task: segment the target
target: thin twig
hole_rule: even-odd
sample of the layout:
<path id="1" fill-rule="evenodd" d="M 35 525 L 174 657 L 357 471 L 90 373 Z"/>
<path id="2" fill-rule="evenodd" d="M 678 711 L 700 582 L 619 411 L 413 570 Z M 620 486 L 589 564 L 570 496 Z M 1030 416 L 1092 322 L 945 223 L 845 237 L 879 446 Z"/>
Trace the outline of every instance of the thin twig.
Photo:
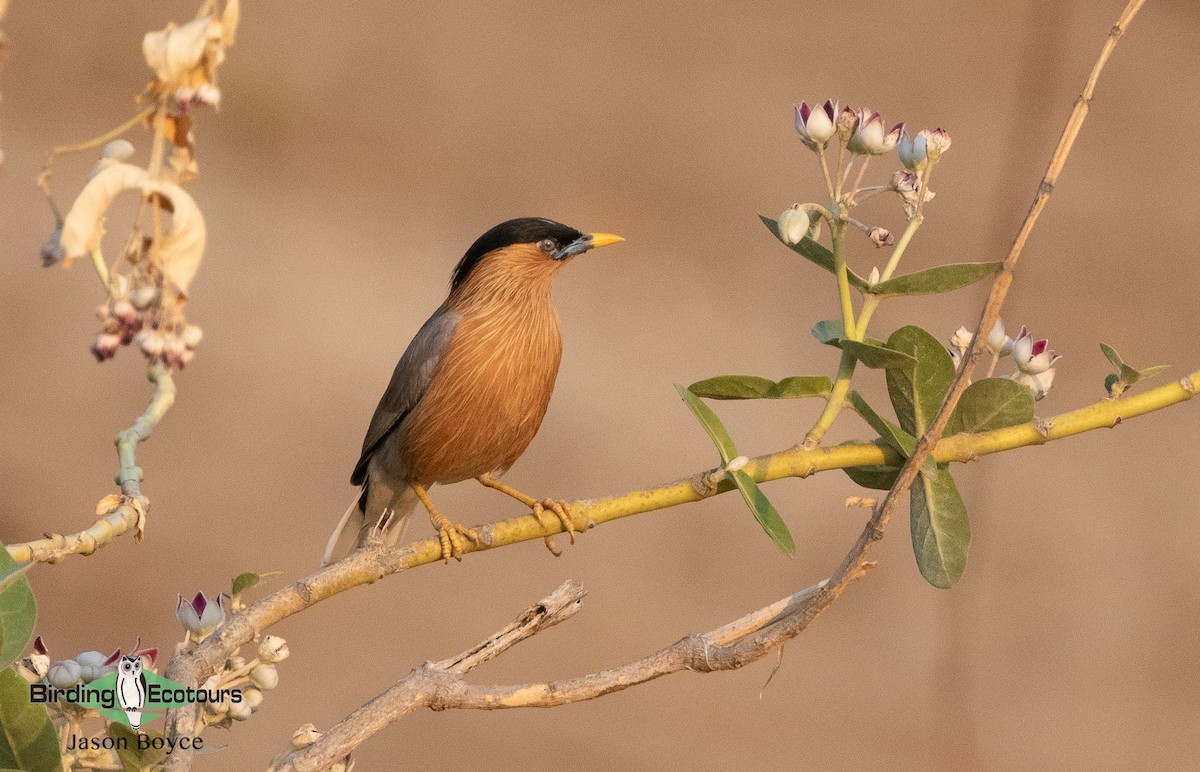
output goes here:
<path id="1" fill-rule="evenodd" d="M 515 685 L 469 685 L 461 677 L 475 665 L 460 667 L 458 658 L 424 664 L 412 670 L 405 678 L 342 720 L 313 745 L 273 767 L 274 772 L 315 772 L 346 756 L 373 735 L 396 720 L 420 708 L 486 710 L 558 706 L 597 698 L 679 671 L 711 672 L 741 668 L 767 655 L 803 631 L 816 615 L 813 611 L 830 591 L 823 581 L 708 633 L 689 635 L 674 644 L 651 655 L 619 667 L 579 677 L 550 682 Z M 526 613 L 526 617 L 565 590 L 566 584 Z M 486 647 L 505 631 L 500 632 L 475 648 Z M 533 628 L 522 639 L 541 631 Z"/>
<path id="2" fill-rule="evenodd" d="M 159 364 L 149 370 L 147 377 L 156 387 L 147 409 L 130 427 L 118 433 L 115 440 L 119 459 L 117 480 L 122 492 L 120 503 L 113 511 L 106 513 L 89 528 L 74 534 L 48 534 L 45 538 L 25 543 L 7 545 L 8 554 L 17 562 L 40 562 L 57 563 L 70 554 L 90 555 L 101 546 L 132 530 L 139 539 L 143 529 L 148 500 L 141 494 L 140 485 L 144 472 L 136 463 L 136 446 L 148 437 L 175 400 L 175 386 L 170 372 Z"/>

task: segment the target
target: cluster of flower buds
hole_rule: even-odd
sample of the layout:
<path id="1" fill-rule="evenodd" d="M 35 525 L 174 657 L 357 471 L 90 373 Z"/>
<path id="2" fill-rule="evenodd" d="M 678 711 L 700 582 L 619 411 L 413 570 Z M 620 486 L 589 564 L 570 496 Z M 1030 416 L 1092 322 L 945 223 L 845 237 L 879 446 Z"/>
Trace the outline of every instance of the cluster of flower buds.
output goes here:
<path id="1" fill-rule="evenodd" d="M 186 631 L 197 641 L 203 640 L 219 627 L 225 620 L 225 604 L 223 595 L 218 594 L 215 600 L 210 600 L 202 592 L 198 592 L 189 602 L 182 595 L 178 595 L 176 611 L 176 618 Z"/>
<path id="2" fill-rule="evenodd" d="M 984 342 L 987 349 L 996 361 L 1005 356 L 1012 355 L 1017 369 L 1007 377 L 1028 387 L 1036 400 L 1042 399 L 1050 390 L 1053 384 L 1055 373 L 1054 365 L 1062 356 L 1048 348 L 1048 339 L 1034 340 L 1026 327 L 1022 326 L 1016 340 L 1007 335 L 1002 321 L 998 320 Z M 965 327 L 960 327 L 951 338 L 950 354 L 957 368 L 969 350 L 973 333 Z"/>
<path id="3" fill-rule="evenodd" d="M 157 287 L 145 285 L 131 287 L 128 277 L 118 274 L 113 277 L 111 298 L 96 308 L 96 313 L 102 327 L 92 344 L 91 351 L 99 363 L 114 358 L 120 347 L 134 343 L 151 364 L 162 362 L 166 367 L 177 370 L 183 368 L 192 361 L 203 334 L 200 327 L 188 323 L 168 330 L 162 323 L 163 313 L 159 302 L 161 294 Z"/>
<path id="4" fill-rule="evenodd" d="M 235 721 L 244 721 L 257 712 L 264 700 L 264 692 L 276 688 L 280 682 L 276 665 L 290 655 L 286 640 L 277 636 L 267 635 L 257 648 L 257 657 L 248 663 L 240 656 L 229 657 L 221 672 L 209 677 L 204 687 L 213 690 L 237 690 L 240 700 L 234 697 L 204 704 L 203 717 L 206 724 L 215 725 L 227 728 Z"/>
<path id="5" fill-rule="evenodd" d="M 909 158 L 913 155 L 913 139 L 904 130 L 905 125 L 902 121 L 888 129 L 881 115 L 869 109 L 855 109 L 849 106 L 841 107 L 837 101 L 827 100 L 823 104 L 810 106 L 804 101 L 795 106 L 795 128 L 803 144 L 815 152 L 821 152 L 835 136 L 852 153 L 859 155 L 881 155 L 902 147 L 907 139 Z M 949 134 L 939 129 L 934 132 L 923 130 L 919 133 L 922 156 L 925 164 L 934 163 L 950 144 Z M 935 149 L 925 150 L 933 134 L 937 135 L 931 146 Z M 908 165 L 902 154 L 902 162 Z"/>
<path id="6" fill-rule="evenodd" d="M 45 682 L 57 688 L 65 690 L 77 685 L 91 683 L 115 671 L 123 652 L 119 648 L 109 656 L 97 651 L 85 651 L 71 658 L 51 663 L 48 651 L 40 636 L 34 640 L 33 653 L 17 662 L 17 672 L 29 683 Z M 152 666 L 157 657 L 157 648 L 142 648 L 139 640 L 134 646 L 131 656 L 147 657 Z"/>

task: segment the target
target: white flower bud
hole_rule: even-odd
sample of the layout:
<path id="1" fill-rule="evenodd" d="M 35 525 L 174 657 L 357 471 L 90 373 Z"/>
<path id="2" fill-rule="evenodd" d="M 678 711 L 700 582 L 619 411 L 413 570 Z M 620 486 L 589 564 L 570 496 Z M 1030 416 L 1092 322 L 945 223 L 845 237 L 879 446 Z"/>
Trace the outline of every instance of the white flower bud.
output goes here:
<path id="1" fill-rule="evenodd" d="M 157 288 L 148 286 L 139 288 L 130 293 L 130 301 L 136 309 L 144 311 L 152 305 L 159 297 L 159 291 Z"/>
<path id="2" fill-rule="evenodd" d="M 880 282 L 880 272 L 877 266 L 873 267 L 868 278 L 868 286 L 873 287 Z"/>
<path id="3" fill-rule="evenodd" d="M 1006 355 L 1012 352 L 1014 343 L 1013 339 L 1006 335 L 1005 329 L 1002 321 L 998 319 L 992 330 L 988 335 L 986 342 L 989 350 L 997 357 Z"/>
<path id="4" fill-rule="evenodd" d="M 290 651 L 285 640 L 280 637 L 272 635 L 267 635 L 259 645 L 257 653 L 259 659 L 265 663 L 276 663 L 284 660 L 290 655 Z"/>
<path id="5" fill-rule="evenodd" d="M 201 341 L 203 334 L 202 329 L 198 326 L 190 324 L 185 326 L 180 335 L 181 340 L 187 349 L 195 349 Z"/>
<path id="6" fill-rule="evenodd" d="M 253 711 L 249 704 L 244 699 L 240 702 L 230 702 L 228 709 L 228 713 L 231 718 L 237 721 L 244 721 L 250 718 Z"/>
<path id="7" fill-rule="evenodd" d="M 256 711 L 262 703 L 264 698 L 263 692 L 255 688 L 247 688 L 242 691 L 244 702 L 249 705 L 252 711 Z"/>
<path id="8" fill-rule="evenodd" d="M 103 677 L 111 672 L 115 672 L 115 665 L 105 664 L 109 657 L 97 651 L 87 651 L 76 656 L 74 661 L 78 664 L 81 669 L 80 677 L 83 683 L 90 683 Z"/>
<path id="9" fill-rule="evenodd" d="M 294 734 L 291 741 L 291 745 L 293 749 L 298 750 L 311 746 L 321 738 L 322 733 L 317 731 L 314 724 L 308 723 L 298 728 Z"/>
<path id="10" fill-rule="evenodd" d="M 67 689 L 80 683 L 82 679 L 82 669 L 79 663 L 73 660 L 63 660 L 50 667 L 47 674 L 47 679 L 52 686 L 61 689 Z"/>
<path id="11" fill-rule="evenodd" d="M 135 154 L 135 149 L 132 143 L 124 139 L 117 139 L 106 144 L 101 152 L 101 158 L 106 159 L 111 159 L 118 162 L 128 161 Z"/>
<path id="12" fill-rule="evenodd" d="M 952 348 L 956 350 L 961 354 L 967 351 L 971 343 L 973 336 L 973 332 L 964 326 L 961 326 L 952 336 L 950 340 Z"/>
<path id="13" fill-rule="evenodd" d="M 250 681 L 257 687 L 265 691 L 273 689 L 278 685 L 279 677 L 276 667 L 270 664 L 261 664 L 256 666 L 250 671 L 249 676 Z"/>
<path id="14" fill-rule="evenodd" d="M 778 222 L 779 231 L 785 242 L 789 244 L 798 244 L 804 239 L 810 230 L 811 222 L 808 213 L 797 204 L 781 213 Z"/>

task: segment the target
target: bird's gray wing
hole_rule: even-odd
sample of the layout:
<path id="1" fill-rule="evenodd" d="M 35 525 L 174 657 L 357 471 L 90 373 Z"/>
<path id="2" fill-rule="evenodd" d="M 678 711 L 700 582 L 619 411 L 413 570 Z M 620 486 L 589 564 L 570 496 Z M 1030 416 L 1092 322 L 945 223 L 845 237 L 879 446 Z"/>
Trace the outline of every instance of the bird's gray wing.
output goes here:
<path id="1" fill-rule="evenodd" d="M 361 485 L 365 479 L 370 458 L 380 445 L 405 417 L 419 402 L 427 390 L 437 367 L 449 346 L 460 320 L 457 314 L 439 308 L 424 324 L 415 336 L 395 368 L 390 382 L 374 414 L 364 441 L 362 451 L 351 478 L 352 485 Z"/>

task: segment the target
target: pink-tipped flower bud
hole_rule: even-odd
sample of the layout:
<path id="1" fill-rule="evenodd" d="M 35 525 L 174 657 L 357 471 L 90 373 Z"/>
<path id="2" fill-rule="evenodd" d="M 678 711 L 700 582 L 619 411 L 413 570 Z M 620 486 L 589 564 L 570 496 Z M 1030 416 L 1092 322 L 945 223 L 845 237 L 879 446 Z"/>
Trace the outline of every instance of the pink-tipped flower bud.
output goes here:
<path id="1" fill-rule="evenodd" d="M 879 155 L 890 151 L 896 148 L 904 127 L 903 123 L 897 124 L 889 130 L 885 130 L 883 120 L 879 113 L 862 110 L 859 114 L 855 129 L 847 144 L 847 149 L 856 154 Z"/>
<path id="2" fill-rule="evenodd" d="M 989 349 L 995 357 L 1004 356 L 1012 352 L 1014 344 L 1014 340 L 1006 335 L 1005 328 L 1002 321 L 998 319 L 992 330 L 988 335 L 986 342 Z"/>
<path id="3" fill-rule="evenodd" d="M 121 338 L 118 334 L 105 332 L 98 335 L 94 341 L 90 350 L 99 363 L 115 357 L 115 356 L 121 344 Z"/>
<path id="4" fill-rule="evenodd" d="M 922 134 L 926 134 L 927 153 L 931 163 L 936 163 L 940 160 L 940 156 L 951 146 L 951 138 L 948 132 L 940 128 L 938 128 L 931 132 L 923 129 Z"/>
<path id="5" fill-rule="evenodd" d="M 872 227 L 869 232 L 868 235 L 872 243 L 878 248 L 894 244 L 895 240 L 893 234 L 889 231 L 881 227 Z"/>
<path id="6" fill-rule="evenodd" d="M 804 101 L 795 107 L 795 128 L 802 142 L 807 147 L 817 152 L 836 134 L 836 122 L 838 114 L 838 103 L 828 100 L 822 105 L 811 108 Z"/>
<path id="7" fill-rule="evenodd" d="M 1018 336 L 1013 343 L 1012 353 L 1019 372 L 1031 375 L 1038 375 L 1048 370 L 1062 357 L 1048 348 L 1048 339 L 1034 340 L 1028 330 L 1023 325 Z"/>
<path id="8" fill-rule="evenodd" d="M 132 303 L 127 300 L 121 300 L 112 305 L 112 315 L 125 326 L 132 326 L 136 324 L 138 320 L 138 315 L 137 310 Z"/>
<path id="9" fill-rule="evenodd" d="M 209 600 L 202 592 L 198 592 L 191 601 L 185 600 L 182 595 L 178 595 L 176 614 L 177 619 L 186 630 L 199 638 L 205 638 L 225 621 L 225 612 L 223 596 L 218 594 L 215 600 Z"/>
<path id="10" fill-rule="evenodd" d="M 174 335 L 165 337 L 162 353 L 162 356 L 165 364 L 170 368 L 181 368 L 184 364 L 182 360 L 187 349 L 182 339 Z"/>

